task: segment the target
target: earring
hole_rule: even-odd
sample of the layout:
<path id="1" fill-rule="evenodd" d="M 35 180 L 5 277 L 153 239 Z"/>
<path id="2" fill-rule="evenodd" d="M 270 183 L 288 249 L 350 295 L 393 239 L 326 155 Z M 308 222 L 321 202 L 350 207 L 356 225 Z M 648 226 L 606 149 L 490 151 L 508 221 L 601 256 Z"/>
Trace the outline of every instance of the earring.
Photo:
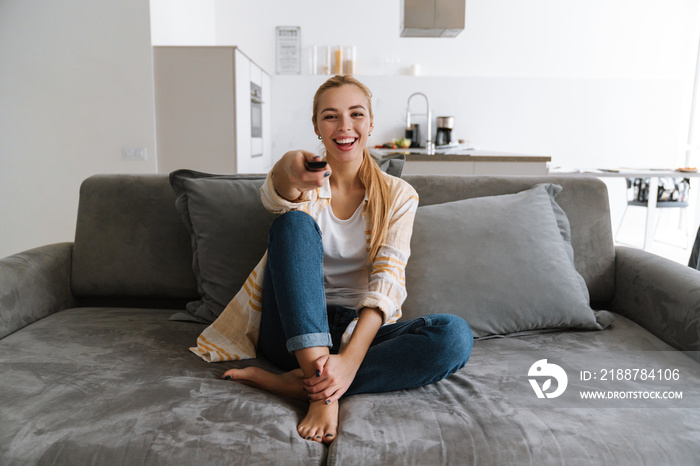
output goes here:
<path id="1" fill-rule="evenodd" d="M 368 137 L 371 137 L 372 135 L 371 131 L 369 134 L 368 132 Z"/>
<path id="2" fill-rule="evenodd" d="M 322 138 L 319 134 L 318 139 L 318 140 L 322 140 Z"/>

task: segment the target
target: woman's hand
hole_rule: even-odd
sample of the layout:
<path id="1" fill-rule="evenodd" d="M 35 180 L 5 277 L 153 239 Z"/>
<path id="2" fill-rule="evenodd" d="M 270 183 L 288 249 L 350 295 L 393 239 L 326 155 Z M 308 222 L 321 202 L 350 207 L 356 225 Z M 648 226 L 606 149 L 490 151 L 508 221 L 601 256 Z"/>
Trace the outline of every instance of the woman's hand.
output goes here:
<path id="1" fill-rule="evenodd" d="M 275 165 L 272 172 L 273 178 L 273 182 L 275 189 L 281 196 L 290 201 L 296 201 L 304 192 L 316 189 L 324 184 L 326 178 L 330 175 L 331 171 L 329 166 L 323 169 L 316 171 L 307 170 L 305 163 L 307 161 L 321 161 L 322 157 L 307 151 L 296 150 L 287 152 Z"/>
<path id="2" fill-rule="evenodd" d="M 336 355 L 327 355 L 315 360 L 316 376 L 304 380 L 304 388 L 308 395 L 311 401 L 325 400 L 327 404 L 338 400 L 349 388 L 353 381 L 361 362 L 341 353 Z"/>
<path id="3" fill-rule="evenodd" d="M 319 358 L 314 362 L 316 372 L 316 376 L 304 380 L 304 389 L 307 393 L 311 401 L 324 400 L 328 403 L 338 400 L 349 388 L 352 383 L 359 368 L 363 361 L 372 341 L 383 321 L 383 314 L 379 309 L 369 308 L 364 308 L 359 311 L 359 318 L 354 331 L 346 347 L 338 355 L 326 355 Z"/>

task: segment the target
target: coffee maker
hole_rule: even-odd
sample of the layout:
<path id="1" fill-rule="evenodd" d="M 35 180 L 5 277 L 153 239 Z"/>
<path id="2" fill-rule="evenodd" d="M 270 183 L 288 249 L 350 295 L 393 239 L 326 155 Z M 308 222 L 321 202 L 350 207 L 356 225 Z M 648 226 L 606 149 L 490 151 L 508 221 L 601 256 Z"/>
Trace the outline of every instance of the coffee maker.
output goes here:
<path id="1" fill-rule="evenodd" d="M 450 144 L 452 140 L 452 132 L 454 124 L 454 117 L 450 116 L 441 116 L 437 118 L 437 127 L 436 142 L 436 146 L 441 146 Z"/>

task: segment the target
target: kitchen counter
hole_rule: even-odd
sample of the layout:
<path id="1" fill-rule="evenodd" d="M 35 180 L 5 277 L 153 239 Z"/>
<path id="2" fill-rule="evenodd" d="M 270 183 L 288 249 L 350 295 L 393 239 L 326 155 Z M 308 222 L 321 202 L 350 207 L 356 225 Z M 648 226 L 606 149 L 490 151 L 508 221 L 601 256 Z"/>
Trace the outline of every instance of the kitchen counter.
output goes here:
<path id="1" fill-rule="evenodd" d="M 372 155 L 381 160 L 404 155 L 406 160 L 403 172 L 405 174 L 432 174 L 477 175 L 548 175 L 548 164 L 551 160 L 551 156 L 528 155 L 495 151 L 472 149 L 460 150 L 452 152 L 429 155 L 423 150 L 416 151 L 412 149 L 403 150 L 399 149 L 371 149 Z"/>

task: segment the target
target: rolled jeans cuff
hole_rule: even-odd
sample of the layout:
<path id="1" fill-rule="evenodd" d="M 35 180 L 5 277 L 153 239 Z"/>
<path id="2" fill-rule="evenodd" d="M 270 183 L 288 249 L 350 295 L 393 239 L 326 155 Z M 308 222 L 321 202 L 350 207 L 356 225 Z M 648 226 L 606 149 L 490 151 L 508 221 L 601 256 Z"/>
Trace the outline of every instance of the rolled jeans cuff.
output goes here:
<path id="1" fill-rule="evenodd" d="M 324 346 L 328 347 L 332 347 L 332 341 L 330 333 L 313 333 L 309 334 L 298 335 L 287 340 L 286 344 L 287 350 L 291 353 L 297 350 L 313 347 L 320 347 Z"/>

